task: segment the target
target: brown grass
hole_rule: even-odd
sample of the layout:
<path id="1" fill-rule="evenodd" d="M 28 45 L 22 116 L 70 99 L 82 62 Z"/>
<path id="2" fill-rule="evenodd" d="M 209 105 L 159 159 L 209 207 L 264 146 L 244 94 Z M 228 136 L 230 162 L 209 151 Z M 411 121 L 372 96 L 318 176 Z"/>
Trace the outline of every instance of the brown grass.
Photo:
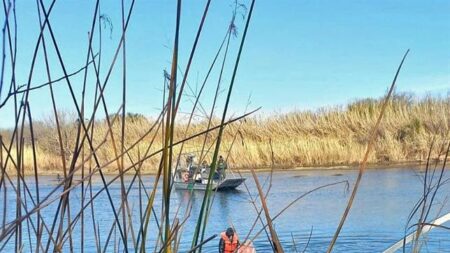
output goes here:
<path id="1" fill-rule="evenodd" d="M 316 166 L 349 165 L 358 163 L 366 147 L 368 132 L 375 122 L 381 106 L 380 100 L 366 99 L 354 102 L 346 106 L 319 109 L 315 111 L 297 111 L 263 117 L 255 116 L 227 127 L 223 137 L 222 153 L 226 153 L 236 138 L 229 154 L 229 163 L 233 168 L 266 167 L 271 166 L 270 147 L 269 140 L 271 140 L 275 154 L 274 159 L 277 167 L 285 168 L 299 166 Z M 448 137 L 450 122 L 450 97 L 439 98 L 429 97 L 418 99 L 410 95 L 396 95 L 387 108 L 383 122 L 380 127 L 374 151 L 369 158 L 369 163 L 380 163 L 424 161 L 433 136 Z M 38 164 L 41 172 L 57 172 L 61 166 L 56 128 L 49 119 L 35 124 Z M 154 121 L 137 114 L 129 114 L 126 118 L 126 136 L 125 147 L 129 146 L 144 135 Z M 71 153 L 74 145 L 72 136 L 76 133 L 76 121 L 65 113 L 62 124 L 62 135 L 67 159 L 71 160 Z M 112 142 L 107 140 L 97 153 L 103 164 L 114 157 Z M 144 140 L 131 150 L 130 155 L 134 161 L 138 161 L 138 149 L 142 155 L 155 133 L 151 132 Z M 106 122 L 99 120 L 96 124 L 94 143 L 99 144 L 107 134 L 108 128 Z M 199 137 L 186 143 L 183 152 L 198 152 L 204 137 Z M 155 172 L 160 158 L 155 157 L 146 161 L 142 167 L 145 172 Z M 26 170 L 32 171 L 32 160 L 30 140 L 26 141 L 25 162 Z M 207 120 L 197 122 L 191 126 L 187 134 L 190 135 L 205 130 L 207 125 Z M 120 120 L 116 120 L 113 129 L 116 139 L 120 139 Z M 183 139 L 184 128 L 181 124 L 174 136 L 175 140 Z M 160 132 L 158 132 L 152 150 L 162 147 Z M 217 133 L 209 135 L 207 147 L 212 146 Z M 110 165 L 107 170 L 113 171 L 117 169 L 115 165 Z M 125 165 L 131 164 L 130 159 L 126 156 Z M 2 135 L 8 138 L 8 131 L 3 131 Z M 213 120 L 216 126 L 219 120 Z"/>

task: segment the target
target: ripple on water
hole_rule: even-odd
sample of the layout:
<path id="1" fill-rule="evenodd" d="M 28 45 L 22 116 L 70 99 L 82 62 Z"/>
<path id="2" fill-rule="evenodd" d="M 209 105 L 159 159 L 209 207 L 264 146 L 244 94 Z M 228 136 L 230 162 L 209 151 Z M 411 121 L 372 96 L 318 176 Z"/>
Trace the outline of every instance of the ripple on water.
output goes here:
<path id="1" fill-rule="evenodd" d="M 415 170 L 399 169 L 388 170 L 369 170 L 365 174 L 351 211 L 336 244 L 334 252 L 380 252 L 402 238 L 407 218 L 414 205 L 420 197 L 423 188 Z M 307 243 L 311 229 L 314 228 L 306 252 L 324 252 L 332 238 L 348 200 L 349 195 L 343 184 L 321 189 L 307 196 L 296 203 L 274 221 L 275 228 L 286 252 L 294 252 L 293 235 L 297 249 L 301 251 Z M 218 192 L 215 196 L 205 236 L 217 234 L 232 225 L 236 228 L 241 238 L 246 236 L 257 215 L 250 200 L 257 198 L 257 190 L 250 174 L 246 174 L 248 187 L 253 196 L 250 198 L 244 186 L 233 192 Z M 353 184 L 358 171 L 333 172 L 329 171 L 316 171 L 300 172 L 293 171 L 273 174 L 271 191 L 267 199 L 271 217 L 276 215 L 295 198 L 319 186 L 343 180 L 339 177 L 344 176 Z M 186 203 L 192 198 L 192 210 L 183 230 L 181 238 L 180 253 L 190 249 L 192 237 L 203 197 L 203 192 L 190 193 L 185 191 L 174 191 L 172 195 L 173 215 L 178 205 L 182 206 L 179 214 L 184 215 Z M 102 236 L 107 235 L 114 219 L 107 196 L 103 192 L 95 202 L 96 218 Z M 450 247 L 449 231 L 435 229 L 430 234 L 426 247 L 429 252 L 447 252 Z M 429 216 L 434 217 L 438 210 L 442 208 L 441 213 L 450 212 L 450 204 L 444 201 L 445 195 L 450 192 L 450 184 L 445 184 L 435 202 L 440 203 Z M 137 188 L 133 188 L 129 196 L 129 204 L 138 229 L 139 202 Z M 254 243 L 259 252 L 270 252 L 271 247 L 263 231 Z M 57 206 L 56 202 L 41 211 L 47 224 L 51 224 Z M 80 204 L 80 191 L 76 190 L 70 194 L 72 208 L 76 211 Z M 52 180 L 42 181 L 43 188 L 40 193 L 43 197 L 55 187 Z M 120 184 L 110 186 L 110 191 L 119 207 L 120 193 Z M 204 252 L 217 252 L 218 238 L 203 246 Z M 161 212 L 161 195 L 159 190 L 155 202 L 155 210 L 158 216 Z M 149 250 L 153 250 L 155 240 L 157 233 L 151 233 L 148 239 Z M 86 246 L 95 249 L 95 239 L 86 237 L 84 241 Z M 6 221 L 12 221 L 15 217 L 14 208 L 9 208 Z M 94 181 L 93 187 L 94 194 L 102 188 L 101 181 Z M 13 240 L 5 247 L 5 253 L 14 251 Z M 269 173 L 257 174 L 262 183 L 266 181 Z M 86 213 L 86 228 L 92 228 L 90 215 Z M 80 241 L 78 230 L 74 230 L 74 242 Z M 144 183 L 149 185 L 153 181 L 153 177 L 147 176 Z M 253 235 L 261 229 L 261 223 L 257 222 Z M 157 232 L 152 216 L 150 229 Z M 8 200 L 14 200 L 13 191 L 9 191 Z M 3 201 L 0 201 L 0 213 L 3 209 Z M 26 243 L 24 252 L 28 251 Z M 30 190 L 34 189 L 30 183 Z M 9 202 L 15 206 L 14 201 Z"/>

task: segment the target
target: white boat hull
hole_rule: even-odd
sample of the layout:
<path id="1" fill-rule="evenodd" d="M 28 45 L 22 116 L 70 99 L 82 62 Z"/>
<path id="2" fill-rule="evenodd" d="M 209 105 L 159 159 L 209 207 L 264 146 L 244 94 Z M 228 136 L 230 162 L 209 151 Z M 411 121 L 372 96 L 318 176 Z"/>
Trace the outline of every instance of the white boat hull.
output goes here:
<path id="1" fill-rule="evenodd" d="M 223 191 L 235 189 L 240 185 L 247 179 L 244 178 L 236 178 L 232 179 L 226 179 L 218 183 L 217 182 L 213 182 L 212 186 L 212 190 Z M 180 190 L 206 190 L 207 185 L 206 183 L 184 182 L 179 182 L 175 181 L 174 183 L 175 189 Z"/>

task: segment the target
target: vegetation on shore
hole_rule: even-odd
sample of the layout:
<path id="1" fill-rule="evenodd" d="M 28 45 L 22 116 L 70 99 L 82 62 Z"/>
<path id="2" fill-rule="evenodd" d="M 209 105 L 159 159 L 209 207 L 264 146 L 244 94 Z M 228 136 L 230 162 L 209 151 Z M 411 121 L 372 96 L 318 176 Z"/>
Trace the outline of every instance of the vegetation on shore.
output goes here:
<path id="1" fill-rule="evenodd" d="M 365 99 L 353 102 L 345 106 L 318 109 L 314 111 L 294 111 L 287 113 L 264 116 L 253 116 L 229 125 L 225 129 L 222 144 L 221 153 L 227 155 L 230 166 L 234 168 L 266 167 L 272 164 L 270 148 L 273 145 L 275 167 L 349 165 L 359 163 L 367 143 L 368 134 L 380 112 L 382 99 Z M 378 131 L 377 141 L 368 163 L 379 163 L 423 161 L 427 158 L 428 150 L 433 138 L 448 138 L 450 127 L 450 97 L 432 97 L 418 98 L 408 94 L 395 95 L 386 110 L 384 119 Z M 125 164 L 128 166 L 140 160 L 148 144 L 153 141 L 150 153 L 163 147 L 162 131 L 156 121 L 137 114 L 130 114 L 126 116 L 127 137 L 125 141 L 125 147 L 131 147 L 129 154 L 125 159 Z M 56 127 L 53 119 L 46 121 L 38 121 L 34 123 L 39 168 L 41 172 L 55 172 L 62 168 Z M 109 138 L 107 120 L 98 120 L 95 124 L 94 146 L 100 146 L 97 153 L 103 164 L 115 158 L 111 140 L 99 145 L 105 138 Z M 61 127 L 66 155 L 66 160 L 70 160 L 75 143 L 73 137 L 77 130 L 77 121 L 67 113 L 60 113 Z M 207 129 L 208 120 L 196 120 L 185 133 L 186 126 L 181 123 L 174 134 L 177 141 Z M 183 153 L 196 153 L 198 157 L 205 137 L 202 135 L 185 143 Z M 32 170 L 32 153 L 30 137 L 26 135 L 24 161 L 26 170 Z M 145 172 L 154 172 L 158 168 L 159 157 L 152 157 L 144 162 L 141 169 Z M 208 134 L 205 147 L 211 151 L 218 131 Z M 120 118 L 112 118 L 114 135 L 120 140 Z M 110 172 L 118 169 L 115 162 L 107 167 Z M 7 139 L 11 131 L 3 130 L 1 134 Z M 212 125 L 218 125 L 220 120 L 213 120 Z M 146 131 L 154 124 L 153 132 Z M 133 146 L 144 135 L 144 140 Z"/>

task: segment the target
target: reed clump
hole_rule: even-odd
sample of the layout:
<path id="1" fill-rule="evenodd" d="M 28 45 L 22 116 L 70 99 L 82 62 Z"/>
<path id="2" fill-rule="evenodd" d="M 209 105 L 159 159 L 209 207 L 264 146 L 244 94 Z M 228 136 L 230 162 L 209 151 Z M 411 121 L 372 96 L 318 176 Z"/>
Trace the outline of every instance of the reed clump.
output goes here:
<path id="1" fill-rule="evenodd" d="M 233 168 L 266 167 L 271 166 L 272 161 L 269 141 L 273 145 L 275 166 L 279 168 L 286 168 L 300 166 L 319 166 L 350 165 L 358 163 L 366 147 L 368 133 L 375 122 L 381 107 L 382 99 L 365 99 L 353 102 L 345 106 L 323 108 L 313 111 L 297 111 L 266 116 L 254 116 L 227 126 L 222 139 L 222 152 L 228 155 L 228 162 Z M 395 96 L 386 110 L 383 122 L 378 130 L 377 141 L 368 162 L 374 164 L 404 162 L 420 162 L 426 160 L 428 148 L 434 135 L 448 138 L 450 123 L 450 97 L 432 97 L 418 98 L 409 94 L 401 94 Z M 149 152 L 156 152 L 162 144 L 161 131 L 154 131 L 146 135 L 146 129 L 155 124 L 155 120 L 142 115 L 129 113 L 126 117 L 127 134 L 124 147 L 130 147 L 144 135 L 143 140 L 130 149 L 125 160 L 127 166 L 136 163 L 146 150 L 148 143 L 154 142 Z M 41 172 L 56 173 L 61 169 L 61 161 L 55 124 L 49 120 L 35 122 L 35 143 Z M 113 142 L 107 141 L 100 145 L 109 130 L 106 120 L 98 120 L 95 124 L 94 146 L 99 146 L 97 154 L 102 164 L 114 159 Z M 71 159 L 75 139 L 69 137 L 74 135 L 78 124 L 74 116 L 72 121 L 68 113 L 60 113 L 63 120 L 61 127 L 65 152 L 67 161 Z M 174 134 L 175 141 L 207 129 L 207 120 L 196 120 L 185 133 L 186 126 L 180 121 L 179 126 Z M 183 153 L 198 153 L 206 136 L 202 135 L 185 143 Z M 31 141 L 29 136 L 25 136 L 25 150 L 24 159 L 25 171 L 32 171 Z M 145 172 L 154 172 L 160 160 L 156 157 L 144 161 L 141 169 Z M 111 126 L 115 139 L 120 139 L 120 119 L 116 119 Z M 212 147 L 218 134 L 212 131 L 207 137 L 206 148 Z M 106 168 L 112 173 L 118 167 L 113 163 Z M 7 139 L 11 131 L 3 130 L 2 135 Z M 212 125 L 220 124 L 214 118 Z M 175 146 L 175 152 L 181 147 Z"/>

